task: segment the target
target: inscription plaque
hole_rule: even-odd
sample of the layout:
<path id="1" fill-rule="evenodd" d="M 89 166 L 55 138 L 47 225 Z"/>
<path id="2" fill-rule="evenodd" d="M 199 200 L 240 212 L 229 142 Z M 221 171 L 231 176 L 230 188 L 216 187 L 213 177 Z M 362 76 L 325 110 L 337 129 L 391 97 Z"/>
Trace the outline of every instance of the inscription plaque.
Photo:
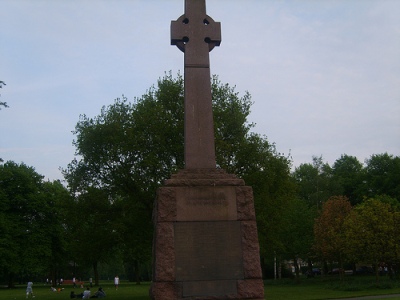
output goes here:
<path id="1" fill-rule="evenodd" d="M 205 221 L 228 220 L 237 220 L 236 192 L 235 187 L 184 187 L 180 188 L 177 188 L 176 198 L 177 202 L 177 221 Z"/>
<path id="2" fill-rule="evenodd" d="M 209 280 L 239 279 L 243 279 L 243 266 L 241 236 L 241 224 L 237 221 L 220 221 L 216 222 L 178 222 L 174 224 L 175 247 L 176 259 L 175 263 L 176 271 L 176 281 L 182 281 Z"/>

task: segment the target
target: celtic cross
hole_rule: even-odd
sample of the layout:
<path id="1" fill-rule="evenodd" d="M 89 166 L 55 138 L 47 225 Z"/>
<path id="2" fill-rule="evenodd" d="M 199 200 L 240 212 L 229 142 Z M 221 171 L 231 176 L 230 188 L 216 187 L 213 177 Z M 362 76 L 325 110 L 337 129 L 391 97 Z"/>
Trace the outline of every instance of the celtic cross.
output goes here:
<path id="1" fill-rule="evenodd" d="M 206 14 L 205 0 L 185 0 L 185 14 L 180 17 L 175 21 L 171 21 L 171 44 L 177 46 L 184 54 L 185 109 L 185 169 L 195 169 L 216 168 L 214 133 L 210 76 L 209 53 L 215 46 L 219 46 L 221 41 L 221 27 L 219 22 L 216 22 Z"/>

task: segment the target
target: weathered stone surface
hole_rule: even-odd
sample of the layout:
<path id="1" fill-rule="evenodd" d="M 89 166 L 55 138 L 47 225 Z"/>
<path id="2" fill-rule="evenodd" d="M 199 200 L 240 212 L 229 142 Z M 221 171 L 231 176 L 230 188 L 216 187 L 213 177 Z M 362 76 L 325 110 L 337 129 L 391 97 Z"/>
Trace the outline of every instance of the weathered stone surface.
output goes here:
<path id="1" fill-rule="evenodd" d="M 175 300 L 181 299 L 182 291 L 182 287 L 181 283 L 173 282 L 153 282 L 150 291 L 150 296 L 152 299 L 163 300 L 172 300 L 177 299 Z"/>
<path id="2" fill-rule="evenodd" d="M 185 145 L 184 156 L 186 169 L 201 168 L 216 168 L 215 155 L 214 130 L 212 108 L 212 103 L 209 58 L 209 51 L 215 46 L 219 46 L 221 39 L 221 30 L 220 23 L 215 21 L 206 14 L 205 0 L 185 0 L 185 13 L 176 21 L 171 21 L 171 45 L 177 45 L 184 53 L 184 64 L 185 100 L 184 104 L 185 108 L 185 129 L 184 133 L 185 141 Z"/>
<path id="3" fill-rule="evenodd" d="M 255 221 L 241 221 L 242 227 L 242 242 L 243 256 L 244 272 L 245 278 L 262 278 L 262 274 L 260 266 L 259 245 L 258 241 L 257 226 Z"/>
<path id="4" fill-rule="evenodd" d="M 156 219 L 157 217 L 157 222 L 175 221 L 177 216 L 176 195 L 176 189 L 166 187 L 162 187 L 157 190 L 157 200 L 155 205 L 157 212 Z"/>
<path id="5" fill-rule="evenodd" d="M 172 222 L 157 223 L 155 234 L 154 251 L 154 272 L 153 276 L 155 281 L 175 281 L 175 260 L 174 237 L 174 230 Z"/>
<path id="6" fill-rule="evenodd" d="M 247 186 L 241 186 L 236 188 L 236 192 L 238 220 L 255 220 L 255 213 L 253 196 L 253 192 L 251 187 Z"/>
<path id="7" fill-rule="evenodd" d="M 250 279 L 248 280 L 238 281 L 238 294 L 239 298 L 236 299 L 250 299 L 254 300 L 259 299 L 264 299 L 264 288 L 262 279 Z"/>

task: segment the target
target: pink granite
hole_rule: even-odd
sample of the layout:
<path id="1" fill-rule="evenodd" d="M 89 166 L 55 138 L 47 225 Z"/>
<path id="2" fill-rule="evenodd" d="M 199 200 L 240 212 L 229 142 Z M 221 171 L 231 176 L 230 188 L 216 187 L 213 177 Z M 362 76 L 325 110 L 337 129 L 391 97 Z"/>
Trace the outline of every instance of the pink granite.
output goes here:
<path id="1" fill-rule="evenodd" d="M 251 187 L 247 186 L 239 186 L 237 187 L 236 188 L 236 196 L 237 206 L 238 220 L 255 220 L 255 213 L 253 196 L 253 192 Z"/>
<path id="2" fill-rule="evenodd" d="M 154 264 L 154 271 L 153 278 L 155 282 L 175 281 L 175 260 L 174 237 L 174 231 L 172 222 L 163 222 L 157 224 L 156 229 L 155 235 L 154 256 L 155 263 Z"/>

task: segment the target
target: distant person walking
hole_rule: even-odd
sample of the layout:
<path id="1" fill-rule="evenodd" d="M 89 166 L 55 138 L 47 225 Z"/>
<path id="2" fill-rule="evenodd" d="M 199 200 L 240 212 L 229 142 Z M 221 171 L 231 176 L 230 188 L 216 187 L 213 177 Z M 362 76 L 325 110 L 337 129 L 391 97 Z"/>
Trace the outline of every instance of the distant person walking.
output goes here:
<path id="1" fill-rule="evenodd" d="M 30 294 L 32 298 L 36 297 L 33 295 L 33 290 L 32 285 L 33 287 L 33 281 L 32 283 L 31 281 L 27 283 L 26 294 L 26 298 L 30 297 L 29 296 Z"/>
<path id="2" fill-rule="evenodd" d="M 72 280 L 73 284 L 73 287 L 76 288 L 76 279 L 74 276 Z"/>
<path id="3" fill-rule="evenodd" d="M 119 280 L 118 274 L 114 279 L 114 283 L 116 290 L 118 290 Z"/>

